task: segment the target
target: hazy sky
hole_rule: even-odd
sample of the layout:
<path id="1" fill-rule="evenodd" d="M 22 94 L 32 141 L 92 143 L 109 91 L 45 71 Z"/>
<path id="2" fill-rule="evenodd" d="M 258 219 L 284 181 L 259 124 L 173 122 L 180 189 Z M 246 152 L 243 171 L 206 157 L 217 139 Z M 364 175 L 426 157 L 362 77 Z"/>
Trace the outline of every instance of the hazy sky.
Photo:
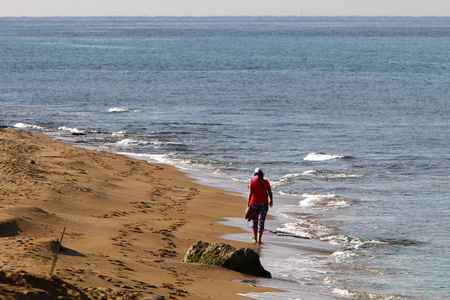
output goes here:
<path id="1" fill-rule="evenodd" d="M 263 15 L 280 16 L 292 15 L 297 16 L 347 16 L 351 15 L 368 16 L 450 16 L 450 0 L 0 0 L 0 16 L 259 16 Z"/>

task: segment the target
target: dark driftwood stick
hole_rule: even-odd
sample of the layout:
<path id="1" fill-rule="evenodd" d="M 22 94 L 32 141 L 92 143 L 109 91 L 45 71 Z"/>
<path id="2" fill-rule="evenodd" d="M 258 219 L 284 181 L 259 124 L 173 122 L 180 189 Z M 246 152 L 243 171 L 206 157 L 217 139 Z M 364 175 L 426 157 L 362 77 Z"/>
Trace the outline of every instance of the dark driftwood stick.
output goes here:
<path id="1" fill-rule="evenodd" d="M 57 259 L 57 255 L 60 249 L 63 237 L 65 233 L 66 227 L 64 227 L 62 234 L 57 246 L 51 268 L 50 269 L 49 275 L 52 276 L 53 273 L 56 265 Z"/>

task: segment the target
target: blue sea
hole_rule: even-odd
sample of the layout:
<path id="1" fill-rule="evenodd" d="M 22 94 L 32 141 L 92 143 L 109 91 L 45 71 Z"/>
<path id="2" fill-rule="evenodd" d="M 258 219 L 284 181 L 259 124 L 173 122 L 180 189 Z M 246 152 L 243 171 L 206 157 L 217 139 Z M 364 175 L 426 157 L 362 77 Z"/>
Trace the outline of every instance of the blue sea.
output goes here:
<path id="1" fill-rule="evenodd" d="M 202 182 L 242 193 L 243 210 L 247 183 L 255 167 L 262 167 L 275 192 L 275 204 L 269 213 L 275 220 L 268 221 L 261 256 L 262 264 L 273 274 L 273 279 L 256 281 L 260 284 L 286 289 L 287 293 L 268 293 L 247 295 L 259 299 L 450 299 L 450 184 L 450 18 L 281 17 L 145 18 L 106 17 L 102 18 L 0 18 L 0 125 L 43 132 L 78 145 L 176 165 Z M 227 222 L 246 226 L 245 221 L 231 219 Z"/>

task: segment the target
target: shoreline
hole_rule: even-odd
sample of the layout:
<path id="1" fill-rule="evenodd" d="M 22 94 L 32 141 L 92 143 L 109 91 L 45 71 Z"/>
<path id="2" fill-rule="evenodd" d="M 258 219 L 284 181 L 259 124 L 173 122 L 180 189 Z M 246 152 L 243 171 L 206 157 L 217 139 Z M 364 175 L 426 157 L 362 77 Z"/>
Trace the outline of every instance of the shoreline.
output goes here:
<path id="1" fill-rule="evenodd" d="M 305 257 L 304 264 L 295 267 L 310 273 L 307 266 L 311 266 L 311 262 L 315 260 L 328 260 L 335 253 L 343 250 L 342 246 L 315 240 L 309 237 L 286 233 L 279 230 L 284 224 L 297 222 L 297 220 L 284 215 L 291 205 L 296 205 L 300 199 L 296 196 L 277 194 L 275 206 L 269 210 L 267 217 L 267 229 L 263 239 L 265 244 L 256 248 L 260 256 L 262 264 L 271 272 L 275 269 L 274 277 L 270 279 L 257 277 L 248 282 L 258 286 L 272 289 L 271 291 L 259 292 L 252 292 L 242 295 L 257 299 L 292 299 L 300 297 L 303 299 L 320 300 L 336 299 L 336 295 L 322 282 L 311 283 L 309 278 L 285 278 L 285 272 L 281 270 L 281 274 L 277 274 L 280 265 L 289 264 L 291 259 L 300 256 Z M 171 162 L 161 162 L 178 168 L 196 183 L 205 186 L 222 189 L 240 197 L 245 201 L 248 181 L 235 180 L 213 173 L 181 163 Z M 254 244 L 249 242 L 251 235 L 251 223 L 244 220 L 241 214 L 236 217 L 225 217 L 218 223 L 236 228 L 240 232 L 230 233 L 224 233 L 219 237 L 229 241 Z M 158 160 L 149 160 L 158 163 Z"/>
<path id="2" fill-rule="evenodd" d="M 90 291 L 91 295 L 116 295 L 121 292 L 130 297 L 147 297 L 159 295 L 169 298 L 205 299 L 209 297 L 218 298 L 226 295 L 227 299 L 243 299 L 243 294 L 267 292 L 275 289 L 237 282 L 249 276 L 214 266 L 209 266 L 180 262 L 188 248 L 200 239 L 210 243 L 223 242 L 238 248 L 242 247 L 259 248 L 248 242 L 236 241 L 223 238 L 223 234 L 236 234 L 243 231 L 239 228 L 221 224 L 225 218 L 240 217 L 245 200 L 232 192 L 200 184 L 175 167 L 166 164 L 152 163 L 118 154 L 81 148 L 65 142 L 55 140 L 50 136 L 41 133 L 1 128 L 0 133 L 2 186 L 0 195 L 1 199 L 0 234 L 2 271 L 47 276 L 51 264 L 53 241 L 60 238 L 63 227 L 67 228 L 54 274 L 59 278 L 82 289 Z M 22 292 L 23 287 L 2 286 L 3 290 L 8 289 Z"/>

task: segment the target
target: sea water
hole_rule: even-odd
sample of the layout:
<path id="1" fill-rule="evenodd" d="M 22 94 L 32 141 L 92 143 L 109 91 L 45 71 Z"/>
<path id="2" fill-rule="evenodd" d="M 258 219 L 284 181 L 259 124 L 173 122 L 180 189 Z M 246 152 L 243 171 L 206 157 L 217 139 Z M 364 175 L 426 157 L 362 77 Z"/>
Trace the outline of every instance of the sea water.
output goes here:
<path id="1" fill-rule="evenodd" d="M 450 292 L 449 175 L 450 159 L 449 118 L 450 96 L 450 18 L 340 18 L 298 17 L 218 18 L 0 18 L 0 125 L 44 132 L 79 145 L 174 164 L 190 172 L 207 183 L 244 193 L 255 166 L 264 168 L 275 194 L 275 207 L 269 212 L 276 219 L 267 222 L 266 243 L 261 249 L 262 264 L 273 274 L 273 279 L 257 283 L 286 289 L 290 292 L 250 295 L 260 299 L 337 299 L 358 297 L 368 299 L 448 299 Z"/>

